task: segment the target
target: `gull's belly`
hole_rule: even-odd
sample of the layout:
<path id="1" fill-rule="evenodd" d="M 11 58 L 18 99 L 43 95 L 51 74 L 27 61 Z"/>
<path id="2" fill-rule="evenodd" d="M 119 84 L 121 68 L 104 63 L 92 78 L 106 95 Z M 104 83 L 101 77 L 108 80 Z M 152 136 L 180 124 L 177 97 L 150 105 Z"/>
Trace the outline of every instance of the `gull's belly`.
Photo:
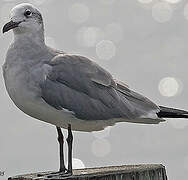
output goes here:
<path id="1" fill-rule="evenodd" d="M 66 109 L 58 110 L 54 108 L 49 105 L 41 98 L 37 97 L 33 97 L 33 99 L 30 95 L 32 94 L 23 93 L 22 91 L 22 96 L 18 101 L 18 94 L 16 100 L 17 101 L 13 100 L 17 107 L 25 113 L 32 117 L 36 118 L 37 119 L 54 125 L 60 127 L 67 129 L 68 128 L 68 124 L 71 124 L 72 128 L 72 130 L 88 132 L 95 131 L 99 131 L 104 129 L 105 127 L 114 125 L 116 121 L 117 120 L 93 120 L 95 121 L 89 120 L 82 120 L 75 117 L 73 112 L 69 111 Z"/>

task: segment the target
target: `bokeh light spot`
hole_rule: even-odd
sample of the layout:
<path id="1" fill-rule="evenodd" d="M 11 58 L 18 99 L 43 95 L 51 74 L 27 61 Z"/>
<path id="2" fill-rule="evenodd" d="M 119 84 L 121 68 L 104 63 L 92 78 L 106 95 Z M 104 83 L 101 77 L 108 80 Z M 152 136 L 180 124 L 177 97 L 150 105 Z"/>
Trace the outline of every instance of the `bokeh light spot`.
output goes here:
<path id="1" fill-rule="evenodd" d="M 73 163 L 72 161 L 73 167 L 73 169 L 81 169 L 85 168 L 85 166 L 83 162 L 79 159 L 75 158 L 73 158 Z"/>
<path id="2" fill-rule="evenodd" d="M 179 84 L 177 80 L 175 78 L 171 77 L 166 77 L 162 79 L 159 83 L 159 90 L 161 94 L 162 95 L 167 97 L 171 97 L 176 95 L 178 92 L 179 88 Z"/>
<path id="3" fill-rule="evenodd" d="M 161 23 L 163 23 L 169 21 L 171 19 L 173 10 L 172 9 L 170 5 L 168 4 L 170 3 L 164 2 L 159 2 L 155 4 L 152 8 L 152 15 L 155 20 Z"/>
<path id="4" fill-rule="evenodd" d="M 99 58 L 104 60 L 108 60 L 115 56 L 116 52 L 116 47 L 112 41 L 108 40 L 103 40 L 99 42 L 96 46 L 96 53 Z"/>
<path id="5" fill-rule="evenodd" d="M 95 156 L 99 157 L 103 157 L 109 154 L 111 150 L 111 146 L 109 142 L 105 139 L 95 139 L 97 140 L 93 141 L 92 145 L 91 149 L 92 147 L 92 152 Z"/>
<path id="6" fill-rule="evenodd" d="M 76 3 L 74 4 L 70 7 L 70 8 L 68 12 L 70 20 L 75 23 L 82 23 L 88 20 L 90 14 L 89 7 L 88 9 L 87 5 L 80 3 Z"/>
<path id="7" fill-rule="evenodd" d="M 82 27 L 77 33 L 77 40 L 79 44 L 80 45 L 88 47 L 92 47 L 96 45 L 98 41 L 99 42 L 102 39 L 103 35 L 103 33 L 101 29 L 97 27 Z"/>

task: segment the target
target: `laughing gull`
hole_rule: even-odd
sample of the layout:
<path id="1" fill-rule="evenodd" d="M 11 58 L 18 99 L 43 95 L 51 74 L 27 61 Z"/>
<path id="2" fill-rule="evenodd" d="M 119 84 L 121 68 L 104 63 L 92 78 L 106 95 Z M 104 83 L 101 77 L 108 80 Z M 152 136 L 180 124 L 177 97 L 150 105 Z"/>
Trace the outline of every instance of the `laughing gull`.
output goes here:
<path id="1" fill-rule="evenodd" d="M 60 170 L 56 173 L 65 173 L 72 174 L 72 145 L 73 139 L 72 130 L 88 132 L 103 130 L 105 127 L 114 125 L 118 122 L 127 122 L 147 124 L 157 124 L 165 120 L 161 118 L 188 118 L 188 112 L 181 110 L 159 106 L 154 103 L 147 98 L 133 91 L 126 85 L 114 79 L 110 73 L 86 57 L 78 55 L 72 55 L 50 48 L 45 44 L 43 19 L 41 13 L 32 4 L 24 3 L 16 6 L 11 10 L 10 17 L 10 21 L 3 28 L 3 33 L 13 29 L 14 35 L 14 40 L 8 50 L 5 62 L 3 66 L 3 72 L 6 89 L 10 97 L 18 108 L 30 116 L 42 121 L 55 125 L 57 130 L 60 149 Z M 68 129 L 68 135 L 67 139 L 68 147 L 68 168 L 65 168 L 63 150 L 64 139 L 61 128 Z"/>

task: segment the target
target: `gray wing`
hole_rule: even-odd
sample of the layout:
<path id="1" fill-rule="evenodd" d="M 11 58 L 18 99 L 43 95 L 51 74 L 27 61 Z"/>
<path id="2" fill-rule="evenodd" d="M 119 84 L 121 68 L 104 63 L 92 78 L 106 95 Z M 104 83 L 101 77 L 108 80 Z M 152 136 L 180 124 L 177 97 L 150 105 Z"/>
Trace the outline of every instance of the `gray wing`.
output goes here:
<path id="1" fill-rule="evenodd" d="M 147 117 L 148 113 L 152 112 L 155 113 L 159 112 L 160 110 L 160 109 L 157 105 L 147 98 L 140 94 L 132 90 L 130 90 L 128 86 L 121 82 L 117 81 L 116 80 L 117 86 L 117 90 L 122 94 L 123 98 L 125 98 L 134 106 L 135 110 L 138 115 L 138 116 L 145 117 L 143 116 Z"/>
<path id="2" fill-rule="evenodd" d="M 44 80 L 41 84 L 41 88 L 42 98 L 50 105 L 59 110 L 63 108 L 74 112 L 75 116 L 80 119 L 91 120 L 103 120 L 115 118 L 124 118 L 131 119 L 136 118 L 152 110 L 156 110 L 157 106 L 152 103 L 148 100 L 142 96 L 135 93 L 119 83 L 116 83 L 108 72 L 99 66 L 95 63 L 84 57 L 75 55 L 58 55 L 49 62 L 50 70 Z M 145 111 L 140 110 L 140 106 L 144 104 L 145 106 Z"/>

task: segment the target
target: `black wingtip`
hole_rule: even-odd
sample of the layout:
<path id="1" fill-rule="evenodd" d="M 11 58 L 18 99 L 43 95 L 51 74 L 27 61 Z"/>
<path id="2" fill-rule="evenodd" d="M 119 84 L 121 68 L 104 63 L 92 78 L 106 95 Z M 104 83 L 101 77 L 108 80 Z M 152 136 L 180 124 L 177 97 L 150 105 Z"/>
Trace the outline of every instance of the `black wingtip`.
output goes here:
<path id="1" fill-rule="evenodd" d="M 188 111 L 181 110 L 172 108 L 165 107 L 163 106 L 159 106 L 160 110 L 157 114 L 159 118 L 188 118 Z"/>

